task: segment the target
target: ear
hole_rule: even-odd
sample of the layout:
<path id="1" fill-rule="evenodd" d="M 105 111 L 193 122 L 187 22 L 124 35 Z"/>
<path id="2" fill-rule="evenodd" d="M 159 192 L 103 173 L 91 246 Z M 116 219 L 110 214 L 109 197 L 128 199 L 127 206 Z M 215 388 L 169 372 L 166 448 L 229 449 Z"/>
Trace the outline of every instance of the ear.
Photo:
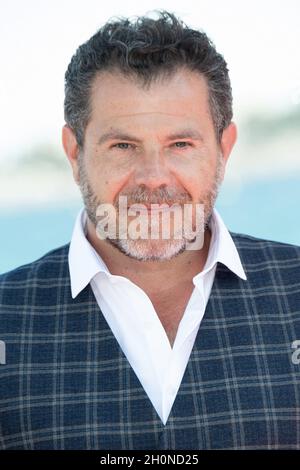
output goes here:
<path id="1" fill-rule="evenodd" d="M 237 138 L 237 128 L 235 124 L 236 123 L 231 122 L 223 131 L 220 144 L 221 149 L 223 158 L 224 158 L 224 166 L 225 166 L 227 162 Z"/>
<path id="2" fill-rule="evenodd" d="M 75 135 L 71 128 L 67 125 L 64 125 L 62 129 L 62 142 L 65 153 L 72 167 L 74 180 L 78 185 L 79 181 L 78 158 L 79 153 L 79 149 Z"/>

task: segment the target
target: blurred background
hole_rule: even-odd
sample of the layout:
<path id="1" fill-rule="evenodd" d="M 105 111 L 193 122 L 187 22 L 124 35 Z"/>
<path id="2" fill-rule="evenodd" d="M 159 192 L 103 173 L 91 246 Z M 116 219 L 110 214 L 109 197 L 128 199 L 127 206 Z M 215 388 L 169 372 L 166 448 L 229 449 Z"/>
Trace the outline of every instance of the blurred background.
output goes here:
<path id="1" fill-rule="evenodd" d="M 63 123 L 64 73 L 75 50 L 112 16 L 139 16 L 155 9 L 166 9 L 178 15 L 189 25 L 205 31 L 225 58 L 229 67 L 234 99 L 234 118 L 239 130 L 239 139 L 228 164 L 226 178 L 218 198 L 217 207 L 229 229 L 236 232 L 300 245 L 300 228 L 299 213 L 300 191 L 300 6 L 299 0 L 241 2 L 237 0 L 159 1 L 134 0 L 102 2 L 94 0 L 79 1 L 75 0 L 0 0 L 0 46 L 1 62 L 0 85 L 0 273 L 33 260 L 70 240 L 76 215 L 82 204 L 78 187 L 73 181 L 70 169 L 61 147 L 61 130 Z"/>

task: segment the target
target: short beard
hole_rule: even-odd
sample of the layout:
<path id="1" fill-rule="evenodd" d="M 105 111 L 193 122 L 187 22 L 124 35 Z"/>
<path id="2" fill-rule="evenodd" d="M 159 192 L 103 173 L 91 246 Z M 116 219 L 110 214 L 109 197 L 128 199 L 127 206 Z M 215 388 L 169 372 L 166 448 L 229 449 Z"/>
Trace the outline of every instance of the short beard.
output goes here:
<path id="1" fill-rule="evenodd" d="M 133 239 L 128 237 L 125 239 L 117 237 L 113 238 L 108 236 L 105 241 L 116 248 L 125 255 L 131 258 L 142 261 L 163 261 L 172 259 L 187 250 L 188 245 L 194 241 L 183 237 L 179 239 L 160 240 L 150 239 Z M 98 206 L 106 202 L 98 199 L 90 184 L 86 171 L 82 153 L 78 156 L 79 176 L 79 185 L 88 218 L 96 229 L 99 220 L 96 215 Z M 219 153 L 214 181 L 210 190 L 199 203 L 204 205 L 204 222 L 202 228 L 205 232 L 208 228 L 210 223 L 215 202 L 217 198 L 223 175 L 224 160 L 221 154 Z M 133 203 L 160 203 L 167 202 L 171 205 L 172 201 L 169 195 L 175 196 L 176 201 L 183 205 L 185 202 L 191 202 L 191 198 L 188 193 L 174 195 L 168 191 L 158 189 L 156 193 L 157 195 L 157 200 L 156 202 L 150 194 L 142 188 L 138 188 L 136 192 L 130 193 L 129 198 Z M 118 203 L 114 204 L 117 214 L 118 212 Z"/>

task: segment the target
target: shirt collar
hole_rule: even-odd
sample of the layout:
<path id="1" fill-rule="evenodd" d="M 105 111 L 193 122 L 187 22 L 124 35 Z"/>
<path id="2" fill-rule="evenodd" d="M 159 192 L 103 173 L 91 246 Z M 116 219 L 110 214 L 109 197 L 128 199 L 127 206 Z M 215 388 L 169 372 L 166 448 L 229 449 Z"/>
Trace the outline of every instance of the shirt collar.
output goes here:
<path id="1" fill-rule="evenodd" d="M 90 243 L 86 237 L 86 226 L 87 216 L 84 206 L 79 212 L 76 219 L 70 244 L 68 257 L 71 285 L 72 298 L 74 298 L 86 287 L 94 276 L 100 272 L 103 272 L 110 276 L 112 276 L 103 260 Z M 208 256 L 204 268 L 199 274 L 194 277 L 195 282 L 216 265 L 218 261 L 224 264 L 234 273 L 244 280 L 247 280 L 238 252 L 230 234 L 217 210 L 214 207 L 210 223 L 211 235 L 210 246 Z"/>
<path id="2" fill-rule="evenodd" d="M 86 237 L 86 228 L 87 216 L 84 206 L 79 212 L 76 219 L 70 244 L 68 257 L 71 285 L 72 298 L 75 298 L 89 283 L 94 276 L 101 271 L 109 273 L 107 266 L 97 252 L 90 243 Z"/>
<path id="3" fill-rule="evenodd" d="M 208 256 L 204 268 L 196 277 L 203 275 L 215 266 L 216 262 L 220 262 L 242 279 L 247 281 L 247 278 L 237 249 L 233 240 L 220 215 L 214 207 L 209 225 L 211 232 L 211 238 Z"/>

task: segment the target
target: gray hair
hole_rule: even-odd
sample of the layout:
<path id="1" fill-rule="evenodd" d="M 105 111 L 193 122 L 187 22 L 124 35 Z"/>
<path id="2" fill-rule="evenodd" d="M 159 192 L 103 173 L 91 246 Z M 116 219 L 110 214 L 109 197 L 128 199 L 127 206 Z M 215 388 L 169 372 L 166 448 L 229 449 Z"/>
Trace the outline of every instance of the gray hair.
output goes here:
<path id="1" fill-rule="evenodd" d="M 80 150 L 84 145 L 84 133 L 91 116 L 91 106 L 90 99 L 92 86 L 97 73 L 104 71 L 116 71 L 139 80 L 143 86 L 147 87 L 160 76 L 168 77 L 182 66 L 192 71 L 198 71 L 206 80 L 208 88 L 210 109 L 216 135 L 219 142 L 223 131 L 230 124 L 232 117 L 232 92 L 227 65 L 222 55 L 217 52 L 214 45 L 204 32 L 192 29 L 187 26 L 173 14 L 166 11 L 158 11 L 158 20 L 143 16 L 138 18 L 134 21 L 124 18 L 109 21 L 86 42 L 79 47 L 73 56 L 65 74 L 65 91 L 64 112 L 66 124 L 74 131 Z"/>

